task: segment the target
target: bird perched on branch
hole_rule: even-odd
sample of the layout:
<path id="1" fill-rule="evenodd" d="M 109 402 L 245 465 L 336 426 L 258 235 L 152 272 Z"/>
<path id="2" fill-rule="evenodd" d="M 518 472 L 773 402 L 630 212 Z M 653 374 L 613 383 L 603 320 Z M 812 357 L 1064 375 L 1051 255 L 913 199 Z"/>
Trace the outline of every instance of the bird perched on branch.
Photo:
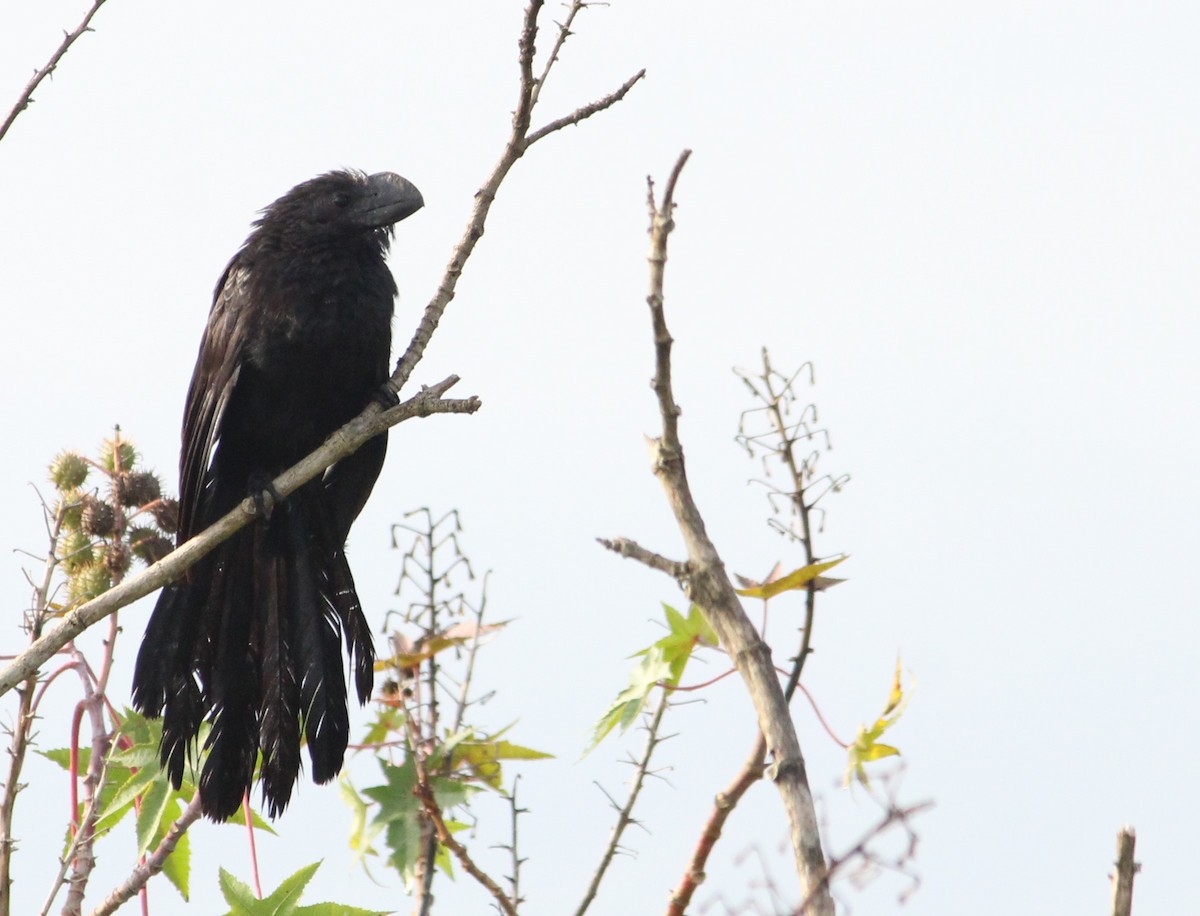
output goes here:
<path id="1" fill-rule="evenodd" d="M 303 731 L 315 782 L 327 782 L 339 774 L 348 740 L 347 686 L 341 655 L 345 645 L 359 702 L 366 702 L 372 689 L 374 649 L 343 548 L 351 525 L 364 505 L 384 462 L 387 434 L 381 434 L 239 531 L 163 591 L 150 619 L 136 663 L 132 704 L 147 716 L 164 718 L 160 760 L 177 789 L 202 722 L 211 723 L 199 785 L 203 812 L 218 822 L 236 813 L 251 782 L 260 750 L 262 795 L 272 818 L 286 808 L 298 775 Z M 384 385 L 388 377 L 395 282 L 385 263 L 394 225 L 424 205 L 420 191 L 399 175 L 334 171 L 300 184 L 268 207 L 219 280 L 188 394 L 183 421 L 177 546 L 198 534 L 250 495 L 263 506 L 272 478 L 307 455 L 375 398 L 396 398 Z"/>

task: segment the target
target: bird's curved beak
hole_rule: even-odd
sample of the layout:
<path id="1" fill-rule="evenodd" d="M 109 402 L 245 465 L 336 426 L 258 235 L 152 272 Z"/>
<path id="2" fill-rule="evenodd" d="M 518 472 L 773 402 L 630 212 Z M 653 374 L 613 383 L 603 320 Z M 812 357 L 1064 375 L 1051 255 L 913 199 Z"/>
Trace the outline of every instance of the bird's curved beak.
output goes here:
<path id="1" fill-rule="evenodd" d="M 387 227 L 408 217 L 423 207 L 424 201 L 420 191 L 408 180 L 392 172 L 381 172 L 369 176 L 366 180 L 367 192 L 360 203 L 358 216 L 364 225 L 376 228 Z"/>

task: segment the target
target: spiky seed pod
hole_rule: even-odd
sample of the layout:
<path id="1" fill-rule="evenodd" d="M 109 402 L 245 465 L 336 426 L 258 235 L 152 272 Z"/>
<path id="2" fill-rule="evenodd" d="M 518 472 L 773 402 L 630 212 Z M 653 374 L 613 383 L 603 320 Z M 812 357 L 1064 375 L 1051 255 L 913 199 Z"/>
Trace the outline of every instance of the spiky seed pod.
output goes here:
<path id="1" fill-rule="evenodd" d="M 73 452 L 62 452 L 54 459 L 49 468 L 49 477 L 57 489 L 64 492 L 79 488 L 85 482 L 89 470 L 89 466 L 83 457 Z"/>
<path id="2" fill-rule="evenodd" d="M 111 473 L 118 469 L 127 472 L 133 468 L 137 458 L 137 454 L 131 443 L 124 441 L 118 441 L 114 439 L 107 439 L 101 444 L 99 457 L 101 466 Z"/>
<path id="3" fill-rule="evenodd" d="M 65 530 L 77 531 L 81 528 L 82 520 L 82 495 L 77 491 L 71 491 L 63 493 L 58 502 L 55 511 L 62 514 L 62 525 Z"/>
<path id="4" fill-rule="evenodd" d="M 91 494 L 85 494 L 81 499 L 81 514 L 79 527 L 86 534 L 97 537 L 108 537 L 114 532 L 116 525 L 116 514 L 111 505 Z"/>
<path id="5" fill-rule="evenodd" d="M 59 541 L 58 559 L 68 574 L 72 576 L 81 570 L 93 564 L 95 558 L 91 538 L 80 531 L 69 531 L 62 536 Z"/>
<path id="6" fill-rule="evenodd" d="M 174 545 L 157 531 L 148 527 L 135 527 L 129 530 L 129 543 L 133 553 L 136 557 L 148 565 L 162 559 L 174 549 Z"/>
<path id="7" fill-rule="evenodd" d="M 70 577 L 68 581 L 68 597 L 73 604 L 89 600 L 96 597 L 111 588 L 111 579 L 108 571 L 104 565 L 97 564 L 85 568 Z"/>
<path id="8" fill-rule="evenodd" d="M 141 471 L 128 474 L 126 485 L 125 497 L 130 501 L 122 504 L 133 507 L 139 507 L 158 500 L 161 496 L 161 483 L 156 475 L 150 472 Z"/>
<path id="9" fill-rule="evenodd" d="M 151 510 L 157 524 L 162 531 L 169 534 L 173 534 L 178 530 L 179 514 L 179 505 L 177 501 L 172 499 L 163 499 L 153 505 Z"/>
<path id="10" fill-rule="evenodd" d="M 111 542 L 106 545 L 104 553 L 104 565 L 113 578 L 119 578 L 129 569 L 132 558 L 130 547 L 121 542 Z"/>

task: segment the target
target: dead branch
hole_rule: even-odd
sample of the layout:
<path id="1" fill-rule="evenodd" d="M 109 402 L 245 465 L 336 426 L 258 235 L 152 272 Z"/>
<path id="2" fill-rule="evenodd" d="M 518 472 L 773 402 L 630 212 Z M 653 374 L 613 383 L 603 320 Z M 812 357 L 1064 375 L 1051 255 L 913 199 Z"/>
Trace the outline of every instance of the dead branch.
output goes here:
<path id="1" fill-rule="evenodd" d="M 53 73 L 61 60 L 77 39 L 87 32 L 91 31 L 90 22 L 106 0 L 94 0 L 93 4 L 75 30 L 64 33 L 64 38 L 45 66 L 35 72 L 0 127 L 0 141 L 4 137 L 19 114 L 33 102 L 32 96 L 44 79 Z"/>
<path id="2" fill-rule="evenodd" d="M 650 213 L 650 288 L 647 300 L 650 307 L 657 368 L 652 382 L 662 422 L 662 435 L 651 442 L 653 469 L 662 486 L 687 548 L 689 573 L 686 592 L 690 600 L 700 607 L 748 688 L 772 763 L 766 770 L 781 796 L 790 827 L 790 835 L 802 894 L 813 899 L 813 916 L 833 916 L 833 904 L 826 885 L 826 865 L 813 801 L 804 762 L 786 700 L 773 665 L 770 650 L 742 608 L 719 555 L 706 532 L 704 522 L 688 485 L 678 427 L 680 410 L 673 396 L 670 361 L 672 341 L 665 319 L 663 290 L 668 238 L 674 227 L 674 192 L 681 171 L 691 152 L 685 150 L 673 167 L 659 205 L 651 181 L 647 201 Z"/>

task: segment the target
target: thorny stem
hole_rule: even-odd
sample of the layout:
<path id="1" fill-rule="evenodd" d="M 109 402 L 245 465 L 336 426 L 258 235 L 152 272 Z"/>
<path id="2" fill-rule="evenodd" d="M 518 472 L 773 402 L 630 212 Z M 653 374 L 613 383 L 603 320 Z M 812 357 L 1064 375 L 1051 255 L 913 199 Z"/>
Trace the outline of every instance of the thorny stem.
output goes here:
<path id="1" fill-rule="evenodd" d="M 477 866 L 465 848 L 453 836 L 446 825 L 435 799 L 427 768 L 422 755 L 416 747 L 414 742 L 413 758 L 417 779 L 413 792 L 421 803 L 436 833 L 438 839 L 459 862 L 463 869 L 490 893 L 505 916 L 517 916 L 515 905 L 493 879 Z M 406 717 L 410 731 L 415 731 L 410 717 Z"/>
<path id="2" fill-rule="evenodd" d="M 647 737 L 642 756 L 636 765 L 632 785 L 626 801 L 618 810 L 618 815 L 601 859 L 581 902 L 575 912 L 575 916 L 583 916 L 594 900 L 607 870 L 620 848 L 620 840 L 625 830 L 634 820 L 632 813 L 649 771 L 650 760 L 657 747 L 664 739 L 659 736 L 659 730 L 669 703 L 669 691 L 661 690 L 659 702 L 647 726 Z"/>
<path id="3" fill-rule="evenodd" d="M 512 875 L 508 877 L 511 888 L 510 898 L 518 908 L 523 901 L 520 891 L 520 868 L 525 860 L 520 857 L 518 849 L 518 830 L 519 816 L 528 810 L 519 807 L 517 796 L 520 774 L 514 776 L 513 787 L 507 798 L 510 806 L 511 834 L 512 839 L 511 843 L 507 848 L 510 853 L 512 865 Z"/>
<path id="4" fill-rule="evenodd" d="M 0 803 L 0 916 L 11 916 L 11 872 L 12 858 L 16 845 L 12 830 L 16 798 L 22 788 L 20 778 L 31 737 L 35 713 L 45 688 L 38 690 L 36 673 L 22 683 L 18 691 L 17 713 L 11 731 L 10 762 Z M 41 635 L 49 604 L 52 586 L 59 562 L 55 548 L 64 520 L 66 507 L 61 505 L 55 513 L 52 525 L 48 526 L 49 546 L 45 561 L 42 581 L 35 586 L 27 621 L 31 641 L 36 641 Z M 68 669 L 66 665 L 55 674 Z"/>
<path id="5" fill-rule="evenodd" d="M 427 578 L 421 587 L 427 602 L 425 608 L 427 616 L 423 629 L 431 636 L 438 632 L 438 614 L 440 599 L 437 591 L 443 577 L 437 573 L 437 553 L 439 545 L 436 536 L 437 525 L 430 516 L 429 528 L 420 536 L 427 542 L 428 565 L 422 568 Z M 433 903 L 432 890 L 438 842 L 435 830 L 431 822 L 427 821 L 422 824 L 422 841 L 423 851 L 414 868 L 416 880 L 419 886 L 417 911 L 420 916 L 428 916 Z M 426 661 L 426 687 L 428 694 L 425 705 L 425 717 L 422 727 L 424 731 L 422 738 L 429 741 L 436 741 L 438 733 L 438 660 L 435 652 Z M 419 753 L 414 744 L 413 754 Z"/>
<path id="6" fill-rule="evenodd" d="M 0 140 L 5 136 L 18 115 L 28 107 L 33 101 L 32 95 L 44 79 L 53 73 L 61 60 L 76 40 L 91 29 L 90 22 L 106 0 L 95 0 L 83 19 L 73 32 L 64 32 L 64 38 L 45 66 L 36 71 L 3 122 L 0 126 Z"/>

